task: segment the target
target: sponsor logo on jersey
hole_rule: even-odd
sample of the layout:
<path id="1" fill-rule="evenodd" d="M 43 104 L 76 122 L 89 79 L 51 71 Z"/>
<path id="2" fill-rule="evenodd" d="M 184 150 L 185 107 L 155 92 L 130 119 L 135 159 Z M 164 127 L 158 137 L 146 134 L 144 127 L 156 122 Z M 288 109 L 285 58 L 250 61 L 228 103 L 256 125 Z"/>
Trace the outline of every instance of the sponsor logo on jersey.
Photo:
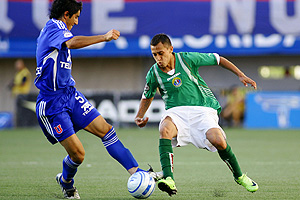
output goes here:
<path id="1" fill-rule="evenodd" d="M 72 64 L 67 62 L 60 61 L 61 67 L 61 68 L 70 69 L 72 68 Z"/>
<path id="2" fill-rule="evenodd" d="M 175 77 L 179 76 L 181 73 L 179 72 L 175 74 L 167 79 L 167 81 L 168 81 L 174 78 Z"/>
<path id="3" fill-rule="evenodd" d="M 175 77 L 174 79 L 173 77 L 172 84 L 176 87 L 180 87 L 182 85 L 182 81 L 179 77 Z"/>
<path id="4" fill-rule="evenodd" d="M 66 31 L 65 33 L 64 31 L 64 36 L 65 38 L 72 37 L 73 36 L 71 32 Z"/>

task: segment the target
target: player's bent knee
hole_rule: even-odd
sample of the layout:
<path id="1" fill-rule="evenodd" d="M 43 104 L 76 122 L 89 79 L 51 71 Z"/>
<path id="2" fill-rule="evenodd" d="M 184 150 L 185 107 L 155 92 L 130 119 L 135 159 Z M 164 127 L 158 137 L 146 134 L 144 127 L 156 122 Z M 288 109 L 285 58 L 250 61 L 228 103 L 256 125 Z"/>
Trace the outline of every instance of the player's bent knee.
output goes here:
<path id="1" fill-rule="evenodd" d="M 92 122 L 86 127 L 85 126 L 85 130 L 89 131 L 90 132 L 98 137 L 102 138 L 111 130 L 112 126 L 113 125 L 111 125 L 105 121 L 105 119 L 100 115 Z"/>
<path id="2" fill-rule="evenodd" d="M 171 139 L 177 136 L 177 129 L 174 123 L 173 123 L 171 118 L 170 117 L 166 117 L 160 125 L 159 127 L 160 137 L 160 138 L 165 139 Z"/>
<path id="3" fill-rule="evenodd" d="M 70 155 L 70 156 L 73 162 L 74 161 L 76 163 L 80 164 L 84 161 L 85 155 L 85 151 L 80 150 L 78 151 L 71 154 L 73 155 Z"/>
<path id="4" fill-rule="evenodd" d="M 210 143 L 219 150 L 223 150 L 226 149 L 227 145 L 226 141 L 224 137 L 220 131 L 216 129 L 210 129 L 206 134 L 206 136 Z"/>
<path id="5" fill-rule="evenodd" d="M 219 150 L 225 150 L 227 146 L 226 140 L 222 137 L 217 137 L 212 141 L 210 141 L 213 146 L 214 146 Z"/>
<path id="6" fill-rule="evenodd" d="M 218 150 L 225 150 L 227 146 L 226 141 L 225 143 L 223 142 L 218 142 L 220 143 L 213 144 L 217 149 Z"/>
<path id="7" fill-rule="evenodd" d="M 160 133 L 160 138 L 167 139 L 172 139 L 174 137 L 172 132 L 169 128 L 165 126 L 166 127 L 161 127 L 159 131 Z"/>

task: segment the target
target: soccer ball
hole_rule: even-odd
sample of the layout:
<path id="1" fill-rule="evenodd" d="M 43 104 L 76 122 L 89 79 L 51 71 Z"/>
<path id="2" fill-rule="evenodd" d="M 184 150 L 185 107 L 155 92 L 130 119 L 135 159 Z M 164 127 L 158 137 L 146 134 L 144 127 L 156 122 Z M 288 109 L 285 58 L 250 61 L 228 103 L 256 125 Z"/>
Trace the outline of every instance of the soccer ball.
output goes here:
<path id="1" fill-rule="evenodd" d="M 153 192 L 155 189 L 155 181 L 153 177 L 148 173 L 143 171 L 140 171 L 133 174 L 129 177 L 127 185 L 129 193 L 134 197 L 140 199 L 145 199 L 149 197 Z"/>

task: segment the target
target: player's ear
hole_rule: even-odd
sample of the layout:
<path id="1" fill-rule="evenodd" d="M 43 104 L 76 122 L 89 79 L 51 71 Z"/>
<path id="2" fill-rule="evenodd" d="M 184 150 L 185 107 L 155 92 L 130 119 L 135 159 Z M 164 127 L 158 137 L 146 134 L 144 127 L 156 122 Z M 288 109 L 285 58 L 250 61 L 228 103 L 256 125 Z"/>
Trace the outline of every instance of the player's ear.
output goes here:
<path id="1" fill-rule="evenodd" d="M 64 14 L 64 18 L 65 18 L 69 17 L 70 19 L 70 15 L 69 11 L 65 11 Z"/>

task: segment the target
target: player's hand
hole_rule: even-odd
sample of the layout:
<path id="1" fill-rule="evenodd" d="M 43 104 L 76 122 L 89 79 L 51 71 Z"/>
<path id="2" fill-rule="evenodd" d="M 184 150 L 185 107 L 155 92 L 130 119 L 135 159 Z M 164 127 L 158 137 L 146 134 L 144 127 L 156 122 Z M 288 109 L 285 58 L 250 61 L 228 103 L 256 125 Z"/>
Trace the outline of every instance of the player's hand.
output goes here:
<path id="1" fill-rule="evenodd" d="M 137 125 L 138 126 L 141 128 L 145 126 L 147 123 L 149 119 L 148 117 L 144 118 L 136 117 L 135 120 L 135 122 Z"/>
<path id="2" fill-rule="evenodd" d="M 113 40 L 117 40 L 119 38 L 120 34 L 120 32 L 114 29 L 111 30 L 104 35 L 105 39 L 107 42 Z"/>
<path id="3" fill-rule="evenodd" d="M 245 86 L 247 87 L 249 83 L 254 89 L 257 89 L 257 86 L 255 81 L 245 75 L 244 76 L 240 76 L 239 79 L 244 85 Z"/>

